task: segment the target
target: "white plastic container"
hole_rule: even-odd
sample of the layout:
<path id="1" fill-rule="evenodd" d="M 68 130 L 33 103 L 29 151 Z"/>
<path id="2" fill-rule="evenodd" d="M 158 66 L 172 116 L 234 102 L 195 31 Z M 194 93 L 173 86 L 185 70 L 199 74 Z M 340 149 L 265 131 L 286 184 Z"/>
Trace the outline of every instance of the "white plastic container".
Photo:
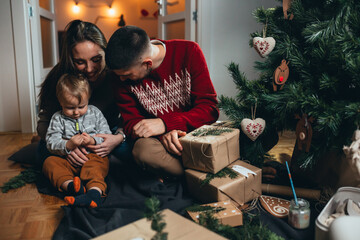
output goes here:
<path id="1" fill-rule="evenodd" d="M 333 214 L 339 202 L 342 202 L 347 199 L 350 199 L 354 201 L 360 202 L 360 188 L 350 187 L 343 187 L 338 189 L 336 193 L 334 195 L 326 205 L 319 215 L 316 220 L 315 236 L 315 240 L 325 240 L 329 239 L 329 227 L 325 225 L 325 222 L 328 217 L 332 214 Z"/>

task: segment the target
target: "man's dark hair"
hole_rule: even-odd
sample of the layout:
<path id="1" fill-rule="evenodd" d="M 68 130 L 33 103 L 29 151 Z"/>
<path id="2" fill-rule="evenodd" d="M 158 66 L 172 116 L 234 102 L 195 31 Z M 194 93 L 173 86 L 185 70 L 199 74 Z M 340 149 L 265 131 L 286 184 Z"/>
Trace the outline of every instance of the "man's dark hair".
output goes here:
<path id="1" fill-rule="evenodd" d="M 109 68 L 113 70 L 122 69 L 127 69 L 133 66 L 139 59 L 148 47 L 150 41 L 148 36 L 146 32 L 142 29 L 138 27 L 134 26 L 125 26 L 115 31 L 111 37 L 108 43 L 106 50 L 105 57 L 106 63 Z"/>

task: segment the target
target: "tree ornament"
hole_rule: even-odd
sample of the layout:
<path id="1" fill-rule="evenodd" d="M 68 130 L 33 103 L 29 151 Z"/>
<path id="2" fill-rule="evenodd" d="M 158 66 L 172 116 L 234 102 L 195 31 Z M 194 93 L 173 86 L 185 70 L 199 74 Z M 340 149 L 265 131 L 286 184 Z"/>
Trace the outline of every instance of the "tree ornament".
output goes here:
<path id="1" fill-rule="evenodd" d="M 303 145 L 305 145 L 305 151 L 308 152 L 309 152 L 311 144 L 312 134 L 312 128 L 311 124 L 314 120 L 313 117 L 308 118 L 308 116 L 307 114 L 303 114 L 301 118 L 300 117 L 297 113 L 295 116 L 296 119 L 300 119 L 297 124 L 296 127 L 296 136 L 298 149 L 301 151 L 303 150 Z"/>
<path id="2" fill-rule="evenodd" d="M 291 6 L 291 0 L 283 0 L 283 8 L 284 18 L 287 19 L 291 20 L 295 17 L 294 16 L 291 12 L 290 17 L 289 17 L 287 13 Z"/>
<path id="3" fill-rule="evenodd" d="M 282 90 L 286 81 L 287 81 L 289 74 L 288 62 L 285 62 L 287 61 L 283 59 L 280 66 L 278 66 L 274 72 L 273 81 L 273 90 L 276 91 L 277 91 L 277 87 L 280 86 L 280 90 Z"/>
<path id="4" fill-rule="evenodd" d="M 345 155 L 345 159 L 342 160 L 342 163 L 340 167 L 339 166 L 340 171 L 339 178 L 339 186 L 349 186 L 360 187 L 360 130 L 358 129 L 356 130 L 355 130 L 352 137 L 352 141 L 353 141 L 350 146 L 344 146 L 343 149 Z"/>
<path id="5" fill-rule="evenodd" d="M 256 118 L 255 120 L 256 107 L 256 103 L 255 105 L 255 109 L 253 112 L 253 107 L 251 107 L 251 111 L 252 119 L 245 118 L 241 121 L 240 126 L 241 124 L 241 128 L 244 134 L 249 137 L 252 141 L 255 141 L 263 132 L 265 128 L 266 124 L 265 120 L 261 118 Z"/>
<path id="6" fill-rule="evenodd" d="M 265 57 L 274 49 L 275 45 L 275 39 L 271 37 L 264 38 L 260 37 L 254 37 L 253 40 L 253 45 L 255 49 L 259 54 L 260 56 L 264 58 Z"/>
<path id="7" fill-rule="evenodd" d="M 271 37 L 266 37 L 267 21 L 266 24 L 263 30 L 263 37 L 254 37 L 253 40 L 253 46 L 260 56 L 264 58 L 265 57 L 269 54 L 271 53 L 275 46 L 275 39 Z"/>
<path id="8" fill-rule="evenodd" d="M 354 133 L 352 139 L 353 142 L 352 142 L 350 146 L 345 146 L 344 145 L 343 150 L 346 156 L 346 158 L 351 168 L 357 176 L 360 176 L 360 131 L 358 128 Z"/>

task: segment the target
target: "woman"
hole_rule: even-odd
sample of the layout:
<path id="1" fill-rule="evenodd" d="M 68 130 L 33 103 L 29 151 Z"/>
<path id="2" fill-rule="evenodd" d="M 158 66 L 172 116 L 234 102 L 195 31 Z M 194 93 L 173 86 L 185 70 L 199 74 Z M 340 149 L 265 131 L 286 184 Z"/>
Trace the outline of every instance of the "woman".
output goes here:
<path id="1" fill-rule="evenodd" d="M 104 138 L 104 142 L 100 145 L 92 146 L 91 150 L 103 158 L 111 152 L 118 158 L 129 158 L 131 154 L 130 148 L 125 141 L 125 136 L 120 127 L 119 111 L 115 102 L 111 84 L 112 78 L 117 77 L 105 67 L 105 50 L 107 43 L 103 34 L 96 25 L 79 20 L 75 20 L 66 25 L 63 41 L 62 50 L 59 62 L 49 73 L 43 83 L 39 94 L 40 108 L 37 130 L 38 134 L 41 138 L 38 149 L 38 156 L 42 162 L 51 154 L 46 150 L 45 137 L 50 120 L 53 114 L 61 109 L 60 105 L 56 97 L 56 85 L 60 77 L 64 74 L 82 73 L 86 76 L 90 84 L 92 91 L 92 95 L 88 103 L 99 108 L 102 112 L 107 120 L 110 127 L 115 134 L 101 134 L 98 136 Z M 85 148 L 76 148 L 67 155 L 67 160 L 76 165 L 83 165 L 87 160 Z"/>

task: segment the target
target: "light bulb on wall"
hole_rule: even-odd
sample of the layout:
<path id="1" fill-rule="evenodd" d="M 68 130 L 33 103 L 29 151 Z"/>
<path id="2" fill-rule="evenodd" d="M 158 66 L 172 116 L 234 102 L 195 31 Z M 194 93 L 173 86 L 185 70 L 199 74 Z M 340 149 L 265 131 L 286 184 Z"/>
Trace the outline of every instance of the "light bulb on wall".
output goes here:
<path id="1" fill-rule="evenodd" d="M 108 11 L 109 16 L 114 16 L 115 14 L 115 8 L 114 10 L 111 6 Z"/>
<path id="2" fill-rule="evenodd" d="M 73 7 L 73 12 L 75 13 L 79 13 L 80 11 L 80 9 L 77 3 L 75 3 L 75 5 Z"/>

